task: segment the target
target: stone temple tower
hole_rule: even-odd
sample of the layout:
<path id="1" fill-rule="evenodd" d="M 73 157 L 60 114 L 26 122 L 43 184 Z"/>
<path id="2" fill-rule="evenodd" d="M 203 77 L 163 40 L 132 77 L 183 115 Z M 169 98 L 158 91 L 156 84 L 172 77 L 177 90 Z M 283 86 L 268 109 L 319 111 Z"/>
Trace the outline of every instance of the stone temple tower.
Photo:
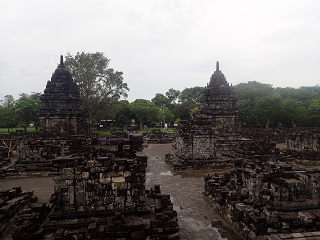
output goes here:
<path id="1" fill-rule="evenodd" d="M 82 102 L 80 95 L 79 87 L 73 80 L 71 74 L 64 65 L 63 60 L 63 56 L 61 56 L 59 65 L 53 74 L 50 81 L 47 82 L 46 88 L 40 98 L 42 102 L 42 107 L 39 112 L 39 116 L 41 137 L 44 139 L 68 139 L 73 135 L 83 135 L 88 136 L 90 132 L 88 121 L 89 116 L 87 111 L 82 108 Z"/>
<path id="2" fill-rule="evenodd" d="M 238 139 L 238 110 L 236 106 L 237 99 L 231 85 L 230 87 L 223 73 L 219 69 L 219 62 L 217 62 L 216 69 L 205 89 L 201 101 L 201 108 L 194 112 L 194 113 L 190 120 L 186 121 L 180 121 L 176 130 L 176 141 L 177 151 L 176 156 L 181 159 L 188 160 L 211 160 L 216 158 L 216 151 L 232 150 L 235 144 L 234 140 Z"/>
<path id="3" fill-rule="evenodd" d="M 219 69 L 219 62 L 217 62 L 216 70 L 210 79 L 209 85 L 205 88 L 201 102 L 201 107 L 198 113 L 193 117 L 198 118 L 207 118 L 208 122 L 214 127 L 219 137 L 220 136 L 230 136 L 237 135 L 238 129 L 238 116 L 239 112 L 236 107 L 237 99 L 233 90 L 233 87 L 229 85 L 223 73 Z"/>

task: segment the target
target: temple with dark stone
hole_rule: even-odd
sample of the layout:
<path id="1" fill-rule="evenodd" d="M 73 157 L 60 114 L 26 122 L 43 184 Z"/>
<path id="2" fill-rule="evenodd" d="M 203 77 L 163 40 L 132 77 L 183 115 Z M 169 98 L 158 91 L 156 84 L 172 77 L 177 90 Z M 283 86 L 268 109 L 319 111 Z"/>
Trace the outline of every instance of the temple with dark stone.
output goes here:
<path id="1" fill-rule="evenodd" d="M 214 164 L 218 158 L 217 151 L 232 151 L 235 146 L 235 141 L 237 141 L 239 137 L 238 132 L 238 110 L 236 106 L 237 99 L 231 85 L 230 87 L 224 75 L 219 69 L 219 64 L 217 61 L 216 70 L 205 88 L 201 102 L 201 108 L 195 111 L 190 120 L 180 121 L 176 130 L 176 145 L 177 151 L 174 157 L 170 157 L 171 159 L 168 163 L 180 167 L 184 165 L 188 165 L 197 168 Z"/>
<path id="2" fill-rule="evenodd" d="M 40 109 L 39 116 L 41 137 L 44 139 L 68 139 L 73 135 L 82 135 L 89 136 L 90 132 L 90 129 L 88 121 L 89 117 L 88 112 L 82 108 L 82 100 L 81 100 L 79 87 L 73 80 L 71 74 L 64 65 L 63 60 L 63 56 L 61 56 L 60 63 L 51 78 L 51 81 L 48 81 L 44 93 L 40 98 L 42 102 L 42 108 Z"/>

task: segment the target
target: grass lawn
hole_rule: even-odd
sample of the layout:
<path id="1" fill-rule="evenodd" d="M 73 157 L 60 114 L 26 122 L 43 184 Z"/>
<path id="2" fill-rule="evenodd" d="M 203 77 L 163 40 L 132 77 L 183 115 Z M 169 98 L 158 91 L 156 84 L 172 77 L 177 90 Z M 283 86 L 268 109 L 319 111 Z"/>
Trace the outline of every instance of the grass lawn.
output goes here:
<path id="1" fill-rule="evenodd" d="M 28 127 L 27 130 L 27 132 L 39 132 L 39 130 L 35 130 L 35 127 Z M 16 128 L 9 128 L 9 131 L 12 132 L 16 132 L 16 130 L 23 130 L 23 128 L 22 127 L 18 127 Z M 6 128 L 0 128 L 0 134 L 4 134 L 8 133 L 8 129 Z"/>
<path id="2" fill-rule="evenodd" d="M 91 131 L 94 132 L 99 132 L 99 134 L 103 136 L 107 136 L 111 134 L 110 133 L 106 131 L 97 131 L 96 128 L 92 128 Z M 27 130 L 27 132 L 39 132 L 39 130 L 35 130 L 35 127 L 28 127 Z M 0 128 L 0 134 L 6 134 L 8 133 L 8 129 L 6 128 Z M 18 127 L 16 128 L 10 128 L 9 131 L 12 132 L 16 132 L 16 130 L 23 130 L 23 128 L 22 127 Z M 168 130 L 166 132 L 170 133 L 174 133 L 173 132 L 175 128 L 168 128 Z M 148 127 L 148 132 L 150 132 L 152 128 L 150 127 Z M 138 129 L 137 133 L 141 133 L 144 131 L 139 131 Z M 157 130 L 161 130 L 161 128 L 156 128 Z"/>

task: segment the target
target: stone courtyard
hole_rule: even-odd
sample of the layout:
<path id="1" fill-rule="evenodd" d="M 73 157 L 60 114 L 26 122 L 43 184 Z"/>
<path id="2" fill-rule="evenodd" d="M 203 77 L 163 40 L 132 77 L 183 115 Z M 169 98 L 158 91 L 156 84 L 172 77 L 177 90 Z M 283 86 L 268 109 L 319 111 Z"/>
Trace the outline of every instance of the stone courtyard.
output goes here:
<path id="1" fill-rule="evenodd" d="M 154 144 L 143 150 L 148 157 L 147 178 L 146 183 L 147 187 L 153 184 L 161 184 L 162 191 L 170 194 L 176 212 L 177 210 L 180 229 L 180 235 L 181 239 L 186 239 L 191 240 L 195 239 L 202 240 L 207 240 L 226 239 L 233 240 L 242 239 L 240 235 L 233 230 L 231 225 L 228 224 L 213 208 L 211 204 L 207 203 L 203 197 L 204 188 L 203 179 L 203 174 L 207 173 L 207 170 L 187 171 L 174 171 L 164 162 L 165 153 L 176 151 L 170 144 Z M 219 169 L 208 171 L 213 175 L 216 171 L 223 172 Z"/>

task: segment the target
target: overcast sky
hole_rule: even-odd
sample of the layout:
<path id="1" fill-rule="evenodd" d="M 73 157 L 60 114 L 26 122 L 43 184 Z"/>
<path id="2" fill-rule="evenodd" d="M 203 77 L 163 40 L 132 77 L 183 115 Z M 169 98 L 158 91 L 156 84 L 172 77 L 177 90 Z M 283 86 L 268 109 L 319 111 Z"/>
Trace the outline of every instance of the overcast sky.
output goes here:
<path id="1" fill-rule="evenodd" d="M 27 0 L 0 0 L 0 100 L 9 93 L 18 99 L 19 93 L 43 92 L 59 62 L 60 55 L 69 52 L 74 55 L 78 52 L 102 52 L 111 60 L 109 67 L 124 73 L 124 80 L 130 88 L 128 100 L 133 101 L 138 98 L 151 99 L 158 93 L 164 93 L 170 88 L 181 90 L 191 87 L 206 85 L 215 69 L 216 61 L 220 62 L 220 69 L 226 77 L 228 82 L 234 85 L 242 82 L 255 81 L 271 84 L 275 87 L 288 87 L 313 86 L 319 84 L 320 70 L 320 0 L 314 0 L 188 0 L 77 0 L 71 1 Z"/>

